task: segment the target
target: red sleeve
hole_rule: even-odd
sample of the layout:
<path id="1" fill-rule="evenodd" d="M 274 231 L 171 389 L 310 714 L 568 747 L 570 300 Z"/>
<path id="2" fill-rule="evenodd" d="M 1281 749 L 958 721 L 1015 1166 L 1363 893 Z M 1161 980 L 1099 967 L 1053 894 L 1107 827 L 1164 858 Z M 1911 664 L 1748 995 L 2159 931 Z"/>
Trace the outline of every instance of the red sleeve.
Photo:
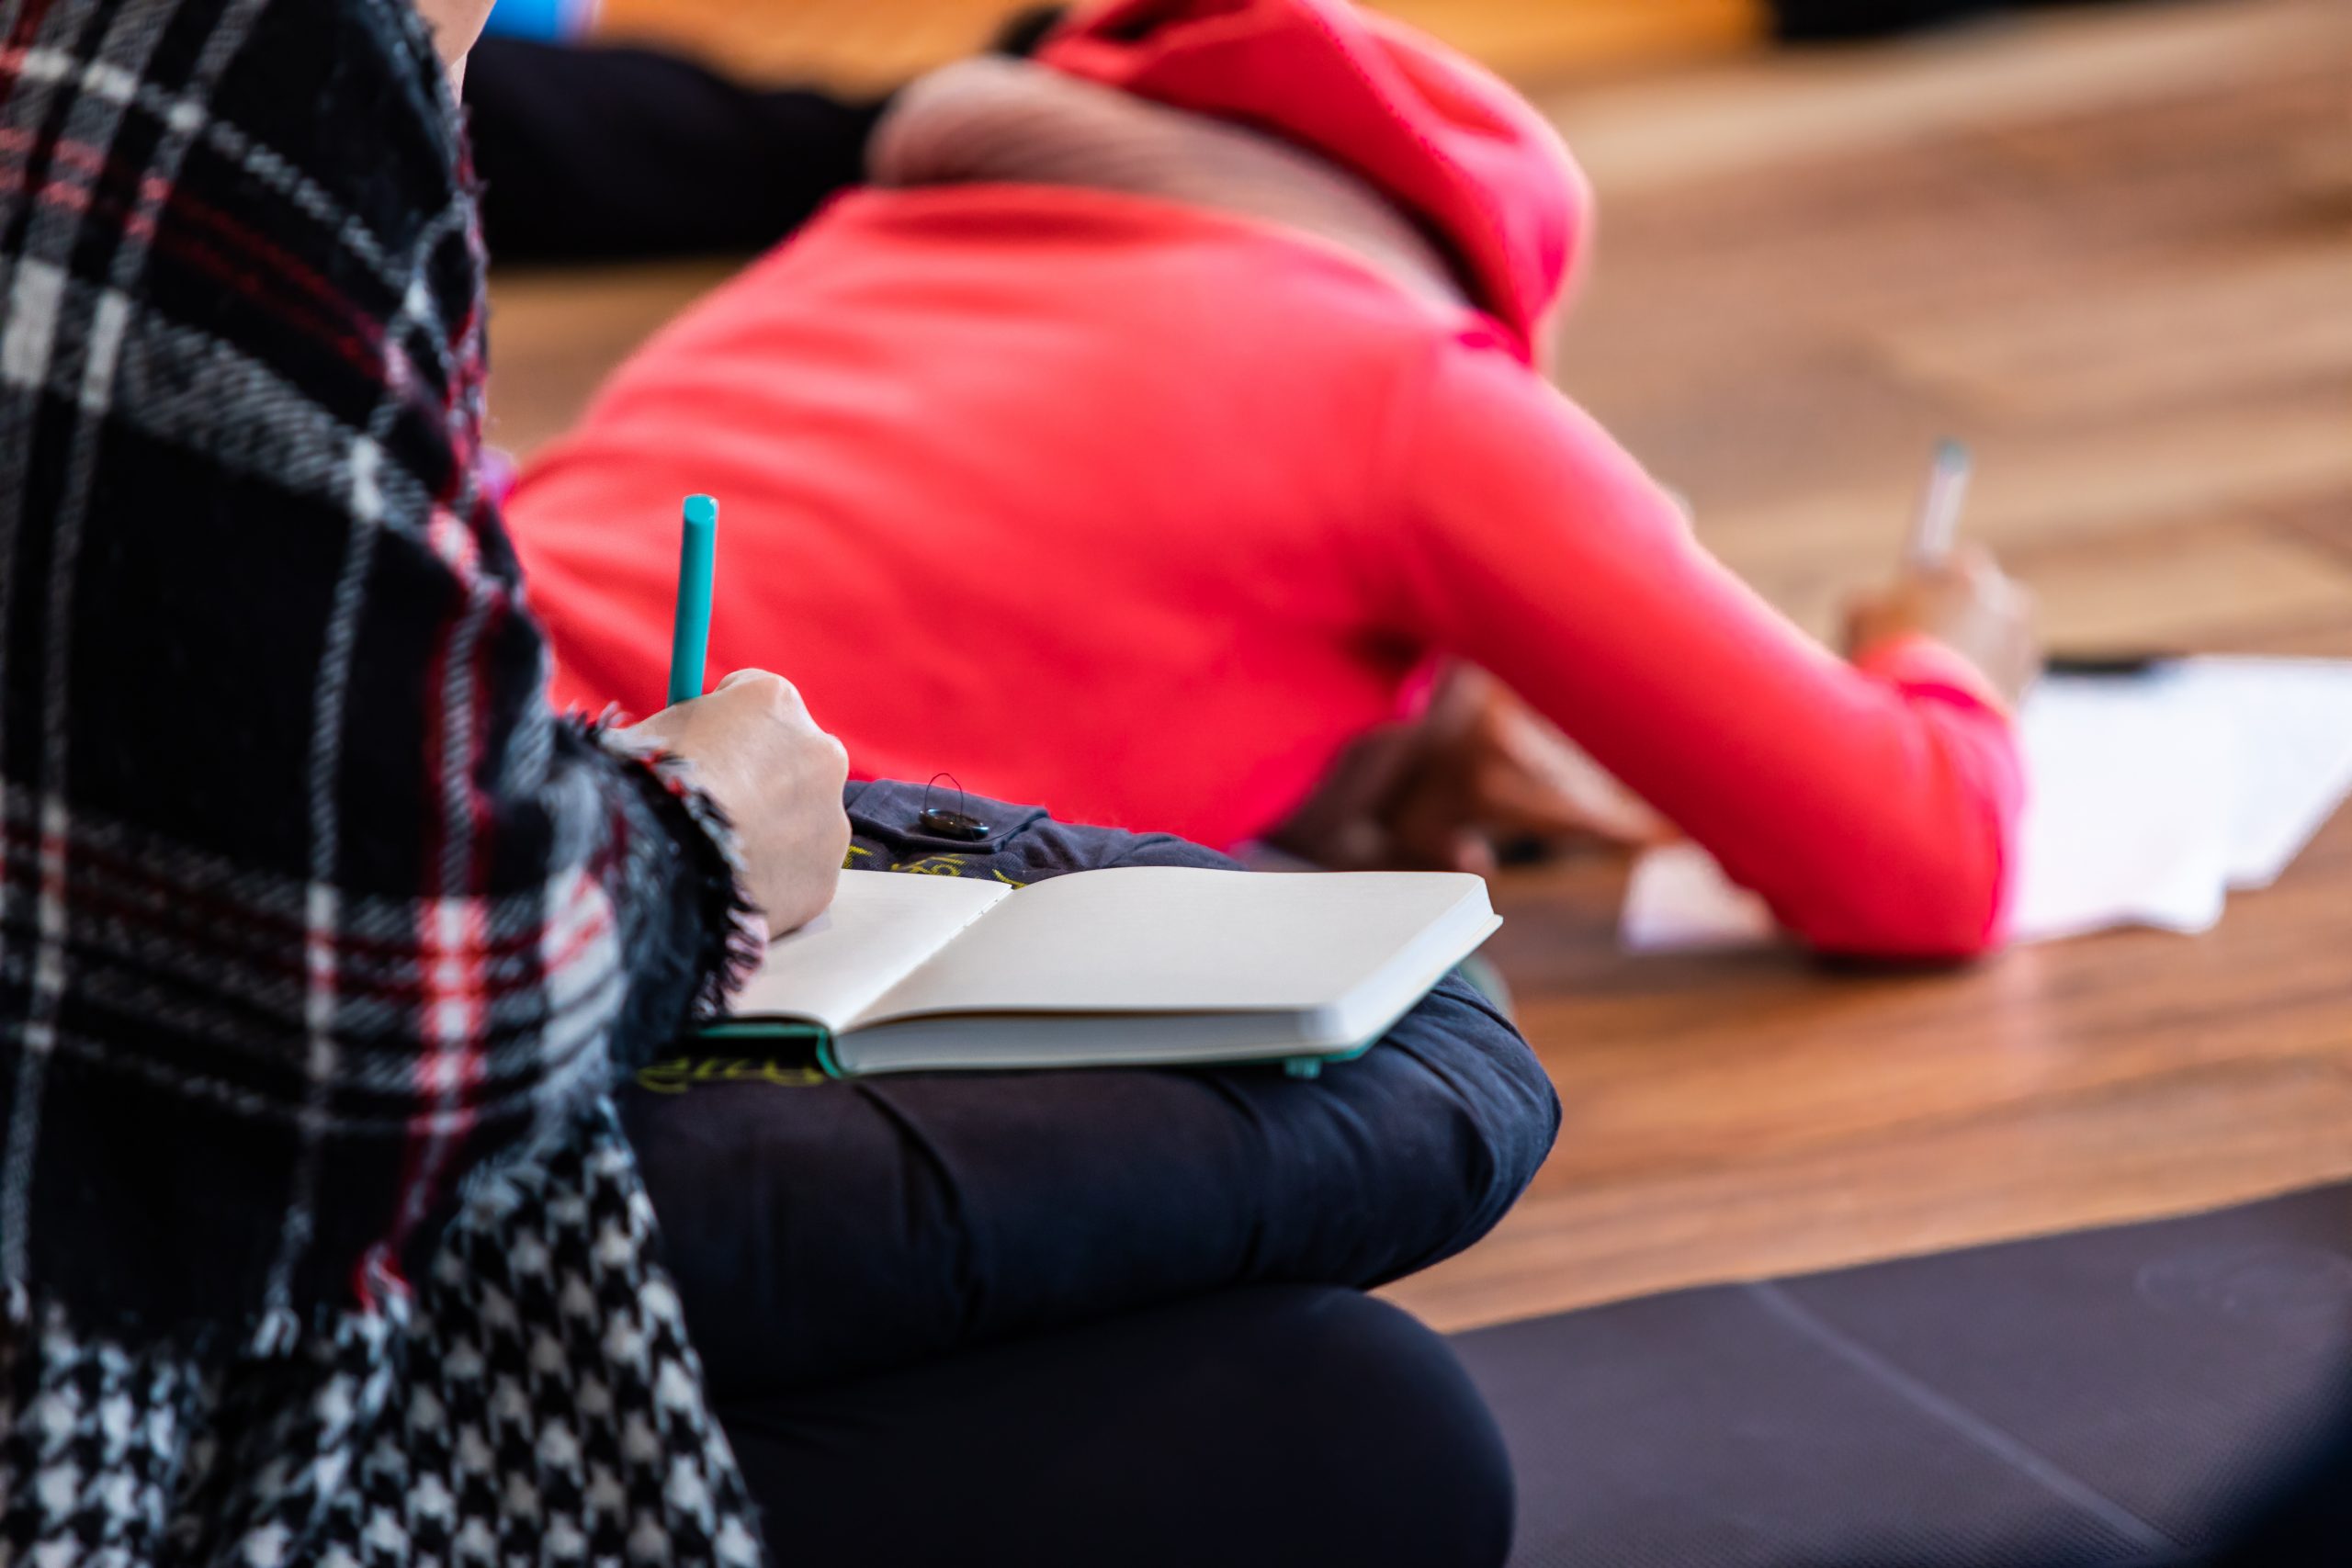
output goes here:
<path id="1" fill-rule="evenodd" d="M 1884 645 L 1850 666 L 1805 636 L 1697 544 L 1675 506 L 1593 420 L 1506 356 L 1455 344 L 1440 357 L 1408 436 L 1399 592 L 1407 622 L 1432 644 L 1493 671 L 1762 897 L 1794 934 L 1819 950 L 1892 956 L 1948 956 L 1979 953 L 2000 941 L 2024 781 L 2013 723 L 1966 660 L 1925 637 Z"/>

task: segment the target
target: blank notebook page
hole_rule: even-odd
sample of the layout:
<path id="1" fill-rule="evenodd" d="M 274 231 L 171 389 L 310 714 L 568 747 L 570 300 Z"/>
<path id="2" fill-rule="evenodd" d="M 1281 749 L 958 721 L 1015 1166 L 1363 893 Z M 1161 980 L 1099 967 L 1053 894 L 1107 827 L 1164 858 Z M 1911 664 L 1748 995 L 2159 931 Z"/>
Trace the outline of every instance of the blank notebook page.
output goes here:
<path id="1" fill-rule="evenodd" d="M 1427 874 L 1264 874 L 1181 867 L 1125 867 L 1038 883 L 1007 899 L 868 1011 L 869 1021 L 933 1010 L 1079 1011 L 1313 1010 L 1339 1003 L 1376 975 L 1432 924 L 1484 891 L 1476 877 Z"/>
<path id="2" fill-rule="evenodd" d="M 870 1005 L 937 950 L 1012 893 L 1008 886 L 974 880 L 881 872 L 845 871 L 831 907 L 800 930 L 774 942 L 763 965 L 730 1005 L 737 1017 L 785 1016 L 812 1018 L 836 1030 L 847 1027 Z"/>

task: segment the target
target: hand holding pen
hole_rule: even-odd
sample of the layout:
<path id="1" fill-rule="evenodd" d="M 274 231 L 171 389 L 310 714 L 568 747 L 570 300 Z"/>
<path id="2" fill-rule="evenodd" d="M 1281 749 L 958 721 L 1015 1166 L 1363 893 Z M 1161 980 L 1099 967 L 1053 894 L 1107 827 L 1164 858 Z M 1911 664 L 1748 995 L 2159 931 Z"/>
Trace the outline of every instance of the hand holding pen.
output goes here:
<path id="1" fill-rule="evenodd" d="M 1927 636 L 1966 657 L 2012 705 L 2020 698 L 2042 668 L 2031 594 L 2000 570 L 1988 551 L 1955 543 L 1958 519 L 1972 467 L 1965 447 L 1949 441 L 1940 444 L 1906 544 L 1901 570 L 1893 584 L 1849 604 L 1845 643 L 1850 657 L 1905 636 Z"/>
<path id="2" fill-rule="evenodd" d="M 792 931 L 823 910 L 831 900 L 851 834 L 842 799 L 848 761 L 842 742 L 818 726 L 793 683 L 766 671 L 737 670 L 705 695 L 705 665 L 715 566 L 716 502 L 697 496 L 686 502 L 668 707 L 633 728 L 629 734 L 692 761 L 698 782 L 733 824 L 744 894 L 763 912 L 772 933 Z"/>

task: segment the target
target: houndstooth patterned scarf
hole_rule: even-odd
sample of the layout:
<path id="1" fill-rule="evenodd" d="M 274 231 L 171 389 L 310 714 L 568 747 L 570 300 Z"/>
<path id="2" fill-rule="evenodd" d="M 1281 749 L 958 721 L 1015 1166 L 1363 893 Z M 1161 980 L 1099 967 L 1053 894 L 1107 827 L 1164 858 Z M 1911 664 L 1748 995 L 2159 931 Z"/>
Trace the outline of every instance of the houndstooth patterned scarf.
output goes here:
<path id="1" fill-rule="evenodd" d="M 632 1158 L 608 1112 L 599 1112 L 556 1147 L 487 1181 L 448 1231 L 429 1278 L 379 1312 L 345 1314 L 326 1331 L 218 1361 L 170 1344 L 132 1346 L 85 1333 L 53 1304 L 8 1350 L 0 1390 L 0 1488 L 10 1561 L 38 1568 L 167 1562 L 258 1568 L 406 1568 L 409 1564 L 708 1563 L 755 1568 L 762 1551 L 733 1458 L 709 1416 L 674 1292 L 650 1261 L 653 1219 Z"/>
<path id="2" fill-rule="evenodd" d="M 662 1273 L 644 1194 L 604 1092 L 720 996 L 751 951 L 725 825 L 674 763 L 547 710 L 545 651 L 481 475 L 483 257 L 453 97 L 409 0 L 0 0 L 0 1564 L 750 1563 L 755 1528 Z"/>

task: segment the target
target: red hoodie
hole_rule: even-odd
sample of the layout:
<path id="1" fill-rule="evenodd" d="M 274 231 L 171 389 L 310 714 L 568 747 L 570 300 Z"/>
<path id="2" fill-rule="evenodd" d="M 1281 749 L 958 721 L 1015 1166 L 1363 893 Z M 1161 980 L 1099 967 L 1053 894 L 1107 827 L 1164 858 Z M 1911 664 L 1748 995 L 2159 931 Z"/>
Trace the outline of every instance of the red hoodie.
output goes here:
<path id="1" fill-rule="evenodd" d="M 1128 0 L 1066 27 L 1039 58 L 1123 90 L 1281 135 L 1366 177 L 1449 248 L 1477 308 L 1436 304 L 1332 245 L 1250 218 L 1058 186 L 978 185 L 855 193 L 657 337 L 605 386 L 580 427 L 526 472 L 508 516 L 559 661 L 558 699 L 650 710 L 663 689 L 680 496 L 707 490 L 723 501 L 712 667 L 768 666 L 790 675 L 865 776 L 954 775 L 972 792 L 1044 803 L 1061 816 L 1235 844 L 1282 821 L 1351 739 L 1397 716 L 1433 656 L 1457 656 L 1494 671 L 1766 898 L 1791 930 L 1822 949 L 1911 956 L 1973 953 L 1998 939 L 2023 784 L 2011 723 L 1965 660 L 1924 638 L 1882 649 L 1850 667 L 1801 634 L 1698 546 L 1674 506 L 1600 428 L 1529 368 L 1529 348 L 1589 223 L 1586 188 L 1554 133 L 1508 88 L 1440 47 L 1334 0 Z"/>

